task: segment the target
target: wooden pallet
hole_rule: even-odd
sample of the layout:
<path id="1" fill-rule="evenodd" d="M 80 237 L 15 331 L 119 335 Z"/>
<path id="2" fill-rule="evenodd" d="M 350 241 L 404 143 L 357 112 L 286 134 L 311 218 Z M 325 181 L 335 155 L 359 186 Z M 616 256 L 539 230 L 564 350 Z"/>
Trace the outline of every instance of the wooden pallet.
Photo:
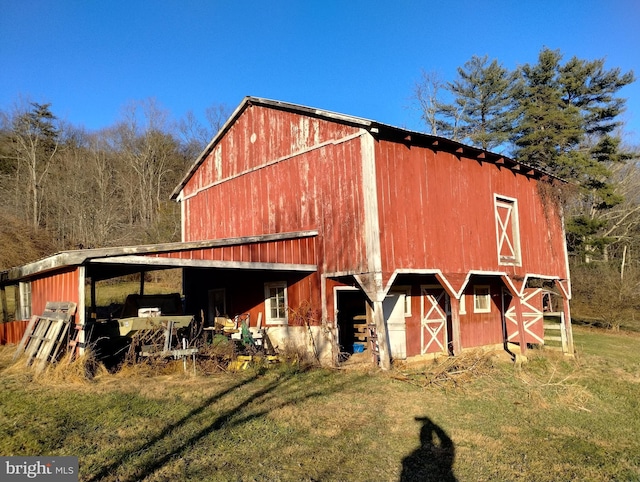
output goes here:
<path id="1" fill-rule="evenodd" d="M 18 346 L 14 358 L 15 359 L 24 353 L 26 357 L 25 366 L 36 365 L 36 372 L 41 372 L 49 362 L 55 361 L 61 351 L 66 349 L 66 343 L 71 324 L 76 311 L 77 303 L 69 302 L 47 302 L 43 315 L 32 316 L 24 335 Z"/>

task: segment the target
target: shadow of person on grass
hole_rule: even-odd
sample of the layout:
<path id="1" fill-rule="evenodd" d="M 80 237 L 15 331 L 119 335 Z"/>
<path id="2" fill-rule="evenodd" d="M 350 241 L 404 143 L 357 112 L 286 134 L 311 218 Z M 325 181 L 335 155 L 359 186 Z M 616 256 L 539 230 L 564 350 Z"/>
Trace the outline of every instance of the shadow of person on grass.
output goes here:
<path id="1" fill-rule="evenodd" d="M 423 481 L 457 482 L 452 470 L 455 456 L 455 448 L 453 442 L 442 428 L 435 424 L 427 417 L 416 417 L 415 420 L 422 423 L 420 434 L 420 446 L 409 455 L 403 459 L 400 482 Z"/>

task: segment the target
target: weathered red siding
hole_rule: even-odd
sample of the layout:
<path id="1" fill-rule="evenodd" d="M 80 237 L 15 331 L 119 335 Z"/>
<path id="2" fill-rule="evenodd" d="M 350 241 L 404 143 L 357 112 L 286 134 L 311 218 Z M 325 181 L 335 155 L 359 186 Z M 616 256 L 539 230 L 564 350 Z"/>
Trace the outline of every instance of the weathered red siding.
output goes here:
<path id="1" fill-rule="evenodd" d="M 378 141 L 376 151 L 383 272 L 391 273 L 398 268 L 436 268 L 445 273 L 467 273 L 471 270 L 500 271 L 519 276 L 527 273 L 567 277 L 563 234 L 560 218 L 552 203 L 544 205 L 538 192 L 538 181 L 494 164 L 457 156 L 450 153 L 385 141 Z M 498 264 L 494 202 L 494 194 L 517 199 L 522 257 L 521 266 L 507 266 Z"/>
<path id="2" fill-rule="evenodd" d="M 470 348 L 488 345 L 499 344 L 503 342 L 502 300 L 502 285 L 495 283 L 489 284 L 491 304 L 490 302 L 490 313 L 476 313 L 474 309 L 473 283 L 465 291 L 465 314 L 460 315 L 461 338 L 462 348 Z M 486 280 L 481 283 L 486 286 Z"/>
<path id="3" fill-rule="evenodd" d="M 187 314 L 199 314 L 200 310 L 204 311 L 205 319 L 209 319 L 207 294 L 209 290 L 223 287 L 226 291 L 227 313 L 221 313 L 232 317 L 239 314 L 250 313 L 250 326 L 256 326 L 259 313 L 265 311 L 264 282 L 285 281 L 287 285 L 287 293 L 290 312 L 303 313 L 307 308 L 321 314 L 319 274 L 315 273 L 304 273 L 257 271 L 223 270 L 215 270 L 187 268 L 184 273 L 185 289 L 191 295 L 186 299 L 187 305 Z M 309 321 L 311 324 L 319 324 L 321 320 L 321 315 Z"/>
<path id="4" fill-rule="evenodd" d="M 168 253 L 152 254 L 145 255 L 149 257 L 182 259 L 201 260 L 267 263 L 308 264 L 317 264 L 316 245 L 316 238 L 311 236 L 302 238 L 228 246 L 177 251 Z"/>
<path id="5" fill-rule="evenodd" d="M 319 229 L 318 257 L 324 261 L 324 271 L 362 270 L 364 249 L 362 232 L 363 206 L 359 130 L 342 124 L 301 116 L 286 112 L 251 105 L 225 135 L 185 186 L 184 191 L 184 240 L 189 241 Z"/>

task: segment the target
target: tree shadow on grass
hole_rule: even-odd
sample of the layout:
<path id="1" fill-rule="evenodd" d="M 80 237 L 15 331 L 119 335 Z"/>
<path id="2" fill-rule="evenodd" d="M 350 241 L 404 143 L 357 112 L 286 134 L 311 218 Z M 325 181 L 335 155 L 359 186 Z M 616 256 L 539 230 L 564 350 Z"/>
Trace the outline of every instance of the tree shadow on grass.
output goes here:
<path id="1" fill-rule="evenodd" d="M 453 472 L 453 466 L 455 455 L 454 443 L 444 430 L 434 423 L 427 417 L 416 417 L 415 420 L 422 423 L 420 434 L 420 446 L 403 460 L 400 482 L 423 481 L 456 482 L 457 480 Z"/>
<path id="2" fill-rule="evenodd" d="M 302 375 L 299 371 L 283 374 L 263 387 L 239 401 L 235 405 L 202 424 L 200 429 L 181 439 L 179 432 L 188 424 L 197 422 L 197 418 L 228 394 L 256 382 L 260 377 L 256 374 L 205 400 L 197 407 L 175 422 L 168 425 L 155 436 L 137 447 L 122 450 L 116 459 L 87 480 L 91 482 L 95 482 L 109 476 L 113 476 L 120 466 L 125 464 L 131 467 L 130 473 L 116 478 L 120 482 L 142 480 L 151 475 L 176 458 L 182 456 L 199 441 L 214 432 L 223 428 L 233 428 L 265 416 L 271 411 L 293 404 L 340 390 L 344 384 L 336 384 L 329 389 L 321 383 L 315 383 L 318 389 L 308 392 L 302 392 L 294 386 L 287 387 L 288 382 Z M 270 408 L 266 410 L 251 411 L 250 405 L 256 402 L 265 404 Z M 269 403 L 271 398 L 286 398 L 281 403 Z M 352 385 L 355 380 L 351 379 L 348 383 Z M 171 440 L 178 440 L 174 444 Z"/>

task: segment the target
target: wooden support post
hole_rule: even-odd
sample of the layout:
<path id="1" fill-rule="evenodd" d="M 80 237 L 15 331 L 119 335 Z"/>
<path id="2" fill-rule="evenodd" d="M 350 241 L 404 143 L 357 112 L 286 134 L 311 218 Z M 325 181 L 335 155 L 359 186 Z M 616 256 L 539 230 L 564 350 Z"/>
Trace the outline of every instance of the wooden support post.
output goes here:
<path id="1" fill-rule="evenodd" d="M 387 329 L 387 325 L 384 318 L 383 305 L 383 301 L 374 301 L 372 304 L 372 320 L 376 327 L 378 342 L 380 361 L 380 367 L 384 370 L 388 370 L 391 368 L 389 339 Z"/>
<path id="2" fill-rule="evenodd" d="M 522 308 L 522 298 L 519 296 L 514 296 L 513 299 L 516 315 L 518 326 L 519 339 L 520 347 L 520 352 L 522 356 L 526 356 L 527 347 L 526 338 L 526 334 L 523 315 Z"/>
<path id="3" fill-rule="evenodd" d="M 561 292 L 563 301 L 563 318 L 561 322 L 561 328 L 563 331 L 564 337 L 566 340 L 566 350 L 563 342 L 563 351 L 568 355 L 574 356 L 574 348 L 572 330 L 569 299 L 570 301 L 570 286 L 567 279 L 567 286 L 565 286 L 561 280 L 556 280 L 555 284 Z"/>
<path id="4" fill-rule="evenodd" d="M 94 279 L 92 276 L 91 281 L 90 289 L 91 307 L 91 318 L 93 322 L 97 319 L 97 315 L 96 288 L 96 284 Z"/>
<path id="5" fill-rule="evenodd" d="M 140 273 L 140 287 L 139 292 L 140 296 L 143 296 L 144 294 L 145 277 L 145 273 L 146 272 L 142 271 Z"/>
<path id="6" fill-rule="evenodd" d="M 8 314 L 8 308 L 6 296 L 5 286 L 1 286 L 3 287 L 0 287 L 0 297 L 2 308 L 2 320 L 3 322 L 7 322 L 9 321 Z"/>
<path id="7" fill-rule="evenodd" d="M 22 311 L 23 311 L 20 299 L 20 291 L 19 284 L 14 285 L 14 303 L 15 311 L 14 320 L 18 320 L 22 319 Z"/>
<path id="8" fill-rule="evenodd" d="M 460 355 L 462 351 L 461 335 L 460 322 L 460 302 L 456 297 L 450 296 L 451 317 L 452 323 L 452 328 L 451 339 L 453 355 Z M 446 324 L 445 326 L 445 333 L 446 331 Z M 447 340 L 449 338 L 444 338 Z M 447 336 L 449 335 L 447 332 Z"/>
<path id="9" fill-rule="evenodd" d="M 570 311 L 569 300 L 563 296 L 563 310 L 562 329 L 565 335 L 566 339 L 566 349 L 565 354 L 573 356 L 574 354 L 574 348 L 572 332 L 572 328 Z"/>

